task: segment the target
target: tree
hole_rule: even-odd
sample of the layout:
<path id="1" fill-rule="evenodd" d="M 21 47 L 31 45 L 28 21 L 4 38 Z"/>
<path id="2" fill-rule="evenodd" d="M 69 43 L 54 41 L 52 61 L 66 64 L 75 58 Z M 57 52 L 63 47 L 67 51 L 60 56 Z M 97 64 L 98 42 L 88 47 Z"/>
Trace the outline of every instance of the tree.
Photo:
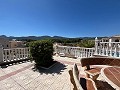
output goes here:
<path id="1" fill-rule="evenodd" d="M 77 46 L 83 47 L 90 48 L 94 47 L 94 41 L 92 40 L 83 40 L 79 43 L 78 44 Z"/>

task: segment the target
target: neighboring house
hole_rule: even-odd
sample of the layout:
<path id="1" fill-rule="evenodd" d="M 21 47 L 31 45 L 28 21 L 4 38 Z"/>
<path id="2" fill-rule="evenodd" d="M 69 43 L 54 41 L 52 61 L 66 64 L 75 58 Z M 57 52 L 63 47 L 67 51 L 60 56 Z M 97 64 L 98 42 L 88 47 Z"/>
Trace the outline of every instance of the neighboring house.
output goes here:
<path id="1" fill-rule="evenodd" d="M 25 47 L 25 45 L 23 41 L 16 41 L 16 39 L 11 40 L 13 41 L 9 41 L 10 43 L 10 48 L 18 48 L 21 47 L 19 48 Z"/>
<path id="2" fill-rule="evenodd" d="M 111 37 L 113 43 L 114 42 L 120 42 L 120 35 L 116 35 Z"/>
<path id="3" fill-rule="evenodd" d="M 113 42 L 120 42 L 120 35 L 114 35 L 116 36 L 112 36 L 107 38 L 102 38 L 102 40 L 100 41 L 105 42 L 110 42 L 108 41 Z"/>
<path id="4" fill-rule="evenodd" d="M 5 38 L 0 38 L 0 46 L 1 44 L 3 48 L 8 49 L 10 46 L 9 39 Z"/>
<path id="5" fill-rule="evenodd" d="M 21 47 L 19 48 L 25 47 L 25 42 L 21 41 L 16 41 L 16 39 L 11 40 L 13 41 L 8 41 L 10 40 L 6 38 L 0 38 L 0 46 L 1 44 L 4 49 L 13 48 L 17 48 Z"/>

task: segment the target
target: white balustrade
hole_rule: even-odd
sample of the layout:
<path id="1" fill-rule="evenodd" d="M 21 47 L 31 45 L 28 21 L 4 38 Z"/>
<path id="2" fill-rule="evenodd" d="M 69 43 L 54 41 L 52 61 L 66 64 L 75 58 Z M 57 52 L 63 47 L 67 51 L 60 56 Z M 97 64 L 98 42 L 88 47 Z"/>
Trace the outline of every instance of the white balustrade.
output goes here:
<path id="1" fill-rule="evenodd" d="M 77 58 L 88 57 L 90 57 L 94 55 L 110 56 L 113 57 L 120 57 L 120 42 L 112 42 L 110 39 L 109 42 L 100 42 L 96 37 L 95 39 L 95 48 L 91 48 L 77 47 L 65 46 L 55 45 L 54 48 L 54 52 L 58 54 L 62 54 L 61 53 L 65 55 L 68 55 L 66 54 L 73 56 Z M 0 62 L 9 62 L 17 60 L 26 59 L 30 57 L 30 48 L 26 47 L 28 48 L 15 48 L 7 49 L 3 49 L 1 45 L 0 48 Z"/>
<path id="2" fill-rule="evenodd" d="M 57 45 L 55 48 L 55 52 L 58 54 L 63 53 L 66 55 L 67 54 L 74 56 L 78 58 L 84 57 L 88 57 L 93 56 L 95 49 L 96 48 L 90 48 L 78 47 L 64 46 Z"/>
<path id="3" fill-rule="evenodd" d="M 120 57 L 120 42 L 112 42 L 110 41 L 112 40 L 108 40 L 111 42 L 99 42 L 98 41 L 97 39 L 97 43 L 99 43 L 99 46 L 98 44 L 95 45 L 98 45 L 96 49 L 95 47 L 95 51 L 97 55 L 107 56 L 114 57 Z"/>
<path id="4" fill-rule="evenodd" d="M 55 52 L 59 54 L 61 53 L 73 55 L 78 58 L 81 57 L 79 58 L 84 57 L 90 57 L 94 55 L 108 56 L 115 57 L 120 57 L 120 42 L 112 42 L 111 38 L 109 41 L 110 42 L 102 42 L 96 38 L 95 39 L 95 48 L 90 48 L 78 47 L 64 46 L 56 45 Z"/>
<path id="5" fill-rule="evenodd" d="M 12 48 L 10 49 L 3 49 L 3 62 L 9 62 L 23 59 L 26 59 L 30 57 L 30 49 L 28 48 Z"/>

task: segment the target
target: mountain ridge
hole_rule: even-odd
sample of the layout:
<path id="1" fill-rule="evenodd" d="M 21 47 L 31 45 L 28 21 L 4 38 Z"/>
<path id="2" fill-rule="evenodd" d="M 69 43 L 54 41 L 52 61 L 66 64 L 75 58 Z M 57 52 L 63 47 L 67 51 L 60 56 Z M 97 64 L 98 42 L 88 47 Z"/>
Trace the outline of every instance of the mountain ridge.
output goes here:
<path id="1" fill-rule="evenodd" d="M 60 36 L 50 36 L 46 35 L 42 36 L 24 36 L 18 37 L 12 36 L 0 35 L 0 38 L 8 38 L 10 40 L 14 39 L 18 40 L 22 40 L 27 39 L 36 40 L 49 39 L 74 39 L 72 38 Z M 87 39 L 95 39 L 95 37 L 76 37 L 74 38 Z M 103 37 L 97 37 L 100 38 L 105 38 Z"/>

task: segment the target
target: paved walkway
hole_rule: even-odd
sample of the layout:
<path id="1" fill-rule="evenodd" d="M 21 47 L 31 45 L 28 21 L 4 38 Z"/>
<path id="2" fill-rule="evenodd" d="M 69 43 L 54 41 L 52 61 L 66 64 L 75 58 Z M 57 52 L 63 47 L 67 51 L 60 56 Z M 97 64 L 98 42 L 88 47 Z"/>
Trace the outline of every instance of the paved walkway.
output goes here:
<path id="1" fill-rule="evenodd" d="M 68 68 L 74 64 L 75 62 L 79 65 L 77 66 L 81 65 L 79 64 L 79 60 L 73 60 L 69 58 L 54 57 L 54 59 L 58 61 L 53 67 L 48 70 L 40 69 L 41 70 L 36 70 L 34 67 L 34 62 L 27 62 L 19 64 L 12 65 L 7 67 L 4 67 L 0 68 L 0 90 L 70 90 L 70 83 L 69 79 Z"/>
<path id="2" fill-rule="evenodd" d="M 85 72 L 84 74 L 83 68 L 80 68 L 80 59 L 75 59 L 64 57 L 58 57 L 54 56 L 54 60 L 58 61 L 57 62 L 53 67 L 47 70 L 43 69 L 36 70 L 34 67 L 34 62 L 28 62 L 20 63 L 13 65 L 9 65 L 8 67 L 4 67 L 0 68 L 0 90 L 71 90 L 70 87 L 71 87 L 70 82 L 70 78 L 68 73 L 68 69 L 70 66 L 71 68 L 74 63 L 77 63 L 80 73 L 81 77 L 85 77 Z M 109 85 L 105 82 L 98 81 L 98 86 L 103 86 L 98 89 L 99 90 L 115 90 L 111 88 L 111 86 Z M 110 89 L 107 88 L 105 89 L 106 86 L 110 88 Z M 100 78 L 101 80 L 101 77 Z"/>

